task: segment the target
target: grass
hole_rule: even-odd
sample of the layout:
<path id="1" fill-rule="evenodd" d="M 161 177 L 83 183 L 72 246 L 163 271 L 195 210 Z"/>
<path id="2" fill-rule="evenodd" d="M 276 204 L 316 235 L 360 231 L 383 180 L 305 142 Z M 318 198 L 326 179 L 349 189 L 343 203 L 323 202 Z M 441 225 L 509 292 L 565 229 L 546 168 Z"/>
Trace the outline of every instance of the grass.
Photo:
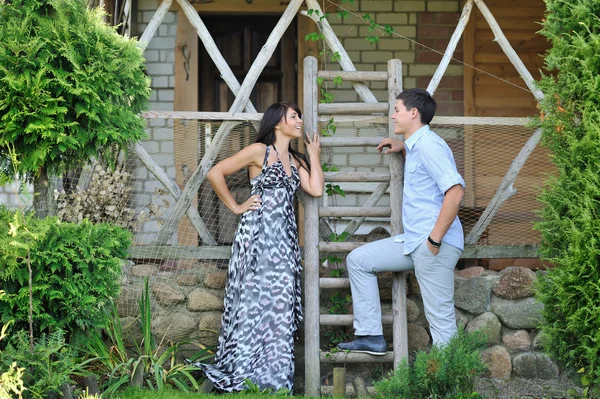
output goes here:
<path id="1" fill-rule="evenodd" d="M 229 398 L 242 399 L 264 399 L 268 397 L 277 397 L 277 395 L 272 395 L 257 393 L 243 393 L 221 394 L 217 395 L 213 394 L 193 393 L 186 393 L 174 390 L 153 391 L 134 388 L 128 388 L 125 390 L 112 396 L 111 399 L 212 399 L 221 398 L 225 399 Z M 291 396 L 284 396 L 290 399 Z"/>

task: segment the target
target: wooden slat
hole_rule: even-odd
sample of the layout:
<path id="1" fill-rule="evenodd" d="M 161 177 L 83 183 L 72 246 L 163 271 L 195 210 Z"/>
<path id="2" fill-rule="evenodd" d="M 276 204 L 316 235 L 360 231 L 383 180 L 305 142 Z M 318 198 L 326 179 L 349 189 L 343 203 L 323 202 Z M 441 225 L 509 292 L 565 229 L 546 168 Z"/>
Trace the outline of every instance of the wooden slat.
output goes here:
<path id="1" fill-rule="evenodd" d="M 394 356 L 393 352 L 388 351 L 385 355 L 381 356 L 372 355 L 364 353 L 360 353 L 352 352 L 348 353 L 344 352 L 337 352 L 333 353 L 329 352 L 320 352 L 320 361 L 324 363 L 376 363 L 391 362 L 394 360 Z"/>
<path id="2" fill-rule="evenodd" d="M 319 280 L 319 284 L 320 288 L 327 289 L 331 289 L 350 288 L 350 282 L 348 278 L 320 278 Z"/>
<path id="3" fill-rule="evenodd" d="M 321 147 L 361 147 L 365 146 L 372 147 L 376 147 L 381 141 L 383 137 L 322 137 L 321 140 Z"/>
<path id="4" fill-rule="evenodd" d="M 359 114 L 388 113 L 388 103 L 348 103 L 323 103 L 318 105 L 318 110 L 319 114 L 326 114 L 330 115 L 341 114 Z"/>
<path id="5" fill-rule="evenodd" d="M 387 73 L 383 71 L 320 71 L 318 73 L 318 77 L 327 80 L 332 80 L 338 77 L 341 77 L 343 81 L 387 81 Z"/>
<path id="6" fill-rule="evenodd" d="M 392 210 L 388 207 L 319 207 L 319 216 L 328 217 L 389 217 Z"/>
<path id="7" fill-rule="evenodd" d="M 390 174 L 386 172 L 324 172 L 325 182 L 330 182 L 389 182 L 390 178 Z"/>
<path id="8" fill-rule="evenodd" d="M 323 326 L 349 326 L 353 325 L 354 317 L 350 314 L 346 315 L 332 314 L 321 314 L 320 317 L 320 324 Z M 382 314 L 382 324 L 387 325 L 391 325 L 393 322 L 393 314 Z"/>
<path id="9" fill-rule="evenodd" d="M 141 114 L 142 117 L 146 119 L 177 119 L 200 120 L 240 121 L 261 121 L 263 114 L 261 113 L 248 113 L 242 112 L 238 113 L 222 112 L 208 112 L 164 111 L 148 111 Z"/>

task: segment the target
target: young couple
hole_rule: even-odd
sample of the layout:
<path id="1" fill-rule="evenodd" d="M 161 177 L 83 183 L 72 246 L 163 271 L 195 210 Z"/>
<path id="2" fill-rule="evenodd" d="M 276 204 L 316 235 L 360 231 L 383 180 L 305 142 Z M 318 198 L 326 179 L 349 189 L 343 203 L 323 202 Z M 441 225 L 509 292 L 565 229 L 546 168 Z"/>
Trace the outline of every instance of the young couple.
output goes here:
<path id="1" fill-rule="evenodd" d="M 231 211 L 242 216 L 235 236 L 229 267 L 222 326 L 214 364 L 198 364 L 217 389 L 228 392 L 244 390 L 246 378 L 261 388 L 292 389 L 294 370 L 294 335 L 302 318 L 300 278 L 301 265 L 293 200 L 295 190 L 300 186 L 307 194 L 318 197 L 323 194 L 324 180 L 320 162 L 319 136 L 315 133 L 303 133 L 300 108 L 290 103 L 275 103 L 265 111 L 255 143 L 214 166 L 207 176 L 218 196 Z M 382 336 L 381 313 L 376 276 L 377 272 L 414 270 L 422 292 L 426 316 L 430 324 L 433 343 L 443 345 L 456 333 L 453 294 L 453 270 L 463 250 L 463 233 L 457 214 L 464 191 L 464 182 L 457 171 L 452 153 L 444 140 L 429 129 L 437 104 L 425 90 L 411 89 L 399 93 L 393 116 L 396 134 L 403 135 L 405 139 L 384 138 L 376 149 L 385 153 L 402 152 L 406 155 L 402 217 L 404 230 L 403 235 L 367 244 L 351 252 L 347 258 L 354 308 L 354 325 L 357 340 L 339 345 L 341 349 L 378 354 L 384 354 L 388 346 Z M 248 168 L 252 195 L 242 204 L 236 203 L 225 182 L 225 177 L 244 168 Z M 291 143 L 298 138 L 304 138 L 308 155 L 301 154 L 293 149 Z"/>

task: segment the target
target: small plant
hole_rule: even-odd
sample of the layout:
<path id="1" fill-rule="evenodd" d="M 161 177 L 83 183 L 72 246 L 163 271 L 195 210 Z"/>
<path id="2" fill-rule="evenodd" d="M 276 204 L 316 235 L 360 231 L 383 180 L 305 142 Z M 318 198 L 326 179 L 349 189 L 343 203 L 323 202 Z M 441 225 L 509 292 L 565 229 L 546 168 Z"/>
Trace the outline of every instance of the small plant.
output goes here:
<path id="1" fill-rule="evenodd" d="M 0 368 L 0 398 L 4 399 L 7 398 L 13 398 L 15 394 L 20 399 L 22 398 L 22 394 L 25 389 L 23 381 L 24 368 L 18 366 L 14 361 L 7 366 Z M 3 325 L 0 331 L 0 341 L 7 337 L 7 330 L 10 324 L 8 323 Z M 0 290 L 0 301 L 5 294 L 4 291 Z"/>
<path id="2" fill-rule="evenodd" d="M 403 398 L 407 399 L 420 398 L 482 398 L 473 389 L 474 378 L 482 374 L 485 369 L 480 357 L 480 350 L 486 346 L 486 338 L 480 334 L 468 334 L 462 331 L 444 347 L 433 346 L 429 353 L 421 351 L 417 353 L 414 363 L 411 367 L 405 358 L 396 370 L 388 378 L 376 383 L 375 387 L 378 398 Z"/>
<path id="3" fill-rule="evenodd" d="M 245 393 L 254 394 L 274 396 L 278 397 L 283 396 L 287 397 L 291 395 L 290 389 L 285 388 L 279 388 L 277 391 L 272 388 L 267 388 L 261 389 L 258 385 L 253 383 L 250 379 L 246 378 L 244 382 L 247 388 L 246 387 Z"/>
<path id="4" fill-rule="evenodd" d="M 141 342 L 137 340 L 132 336 L 128 337 L 132 345 L 127 345 L 127 340 L 124 336 L 124 330 L 117 312 L 113 306 L 111 313 L 112 321 L 104 331 L 107 337 L 107 342 L 103 341 L 101 333 L 97 331 L 91 332 L 89 340 L 84 350 L 89 359 L 81 366 L 86 370 L 100 375 L 102 379 L 101 384 L 106 395 L 112 395 L 121 388 L 130 385 L 144 386 L 152 390 L 162 390 L 170 388 L 176 388 L 184 392 L 199 392 L 200 386 L 197 379 L 192 375 L 200 369 L 190 364 L 183 364 L 178 362 L 177 357 L 180 347 L 184 343 L 174 343 L 170 342 L 165 346 L 161 342 L 157 344 L 152 334 L 151 321 L 151 307 L 147 277 L 140 302 L 140 317 L 139 321 L 142 334 Z M 214 355 L 207 347 L 201 347 L 199 351 L 191 358 L 195 361 L 205 361 Z"/>

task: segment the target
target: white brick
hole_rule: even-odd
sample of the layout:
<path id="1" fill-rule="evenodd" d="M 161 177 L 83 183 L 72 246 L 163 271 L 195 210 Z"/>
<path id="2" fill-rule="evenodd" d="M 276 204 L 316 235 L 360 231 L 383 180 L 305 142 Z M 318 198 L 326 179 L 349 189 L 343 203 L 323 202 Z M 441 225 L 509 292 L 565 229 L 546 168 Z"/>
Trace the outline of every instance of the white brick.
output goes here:
<path id="1" fill-rule="evenodd" d="M 355 37 L 358 35 L 358 31 L 357 27 L 353 25 L 337 24 L 331 24 L 331 26 L 336 35 L 340 38 L 347 37 Z"/>
<path id="2" fill-rule="evenodd" d="M 408 50 L 410 46 L 408 41 L 399 37 L 395 36 L 393 37 L 389 37 L 381 38 L 377 44 L 378 49 L 383 50 Z"/>
<path id="3" fill-rule="evenodd" d="M 375 11 L 393 11 L 393 5 L 391 0 L 362 0 L 358 3 L 360 4 L 360 10 L 364 12 Z"/>
<path id="4" fill-rule="evenodd" d="M 457 12 L 460 10 L 460 6 L 459 1 L 428 1 L 427 6 L 427 12 Z"/>
<path id="5" fill-rule="evenodd" d="M 150 94 L 150 96 L 149 101 L 152 102 L 157 101 L 158 97 L 157 91 L 156 90 L 152 90 Z"/>
<path id="6" fill-rule="evenodd" d="M 377 13 L 375 19 L 378 24 L 383 25 L 404 25 L 408 24 L 408 13 L 394 12 L 396 13 Z"/>
<path id="7" fill-rule="evenodd" d="M 146 50 L 144 53 L 144 57 L 147 63 L 148 62 L 154 62 L 159 61 L 159 57 L 160 53 L 158 50 Z"/>
<path id="8" fill-rule="evenodd" d="M 146 151 L 150 154 L 155 154 L 159 152 L 159 144 L 156 142 L 148 141 L 144 141 L 146 142 L 142 142 L 142 145 Z"/>
<path id="9" fill-rule="evenodd" d="M 165 141 L 160 143 L 160 152 L 163 154 L 173 154 L 174 152 L 174 145 L 172 141 Z"/>
<path id="10" fill-rule="evenodd" d="M 163 90 L 158 90 L 158 100 L 161 101 L 174 101 L 174 90 L 172 89 L 161 89 Z"/>
<path id="11" fill-rule="evenodd" d="M 173 64 L 169 63 L 148 63 L 146 68 L 149 75 L 172 75 L 173 73 Z"/>
<path id="12" fill-rule="evenodd" d="M 169 80 L 167 76 L 154 76 L 153 78 L 152 76 L 152 81 L 151 86 L 156 89 L 159 88 L 169 88 Z"/>
<path id="13" fill-rule="evenodd" d="M 158 36 L 168 36 L 168 25 L 162 24 L 161 24 L 158 29 Z"/>
<path id="14" fill-rule="evenodd" d="M 412 11 L 417 12 L 421 12 L 426 11 L 426 1 L 401 0 L 396 0 L 394 3 L 394 11 L 399 12 L 408 12 Z"/>
<path id="15" fill-rule="evenodd" d="M 152 131 L 152 139 L 158 141 L 172 141 L 173 139 L 173 130 L 165 127 L 161 127 L 159 128 L 154 128 Z"/>
<path id="16" fill-rule="evenodd" d="M 176 13 L 174 12 L 168 12 L 165 16 L 163 20 L 163 23 L 176 23 L 177 18 L 176 17 Z M 184 17 L 185 19 L 185 16 Z"/>
<path id="17" fill-rule="evenodd" d="M 175 46 L 175 38 L 171 37 L 158 37 L 154 36 L 150 41 L 148 45 L 148 49 L 173 49 Z"/>

